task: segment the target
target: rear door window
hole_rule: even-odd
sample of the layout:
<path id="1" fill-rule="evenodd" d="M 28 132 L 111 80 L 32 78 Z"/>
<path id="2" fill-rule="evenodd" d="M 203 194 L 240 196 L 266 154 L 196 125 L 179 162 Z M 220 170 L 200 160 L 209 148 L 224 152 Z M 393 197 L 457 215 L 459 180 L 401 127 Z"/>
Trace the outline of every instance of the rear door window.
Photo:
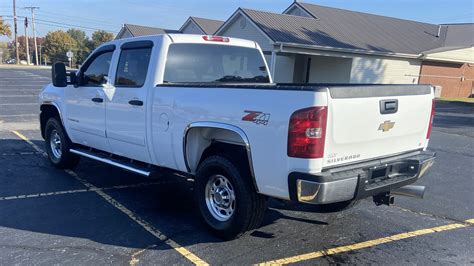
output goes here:
<path id="1" fill-rule="evenodd" d="M 199 44 L 174 44 L 170 45 L 165 68 L 164 83 L 269 83 L 269 76 L 266 68 L 265 63 L 259 50 L 253 48 L 249 48 L 223 45 Z"/>
<path id="2" fill-rule="evenodd" d="M 117 69 L 115 84 L 116 87 L 142 87 L 145 82 L 148 70 L 152 48 L 126 49 L 121 51 L 121 53 Z"/>

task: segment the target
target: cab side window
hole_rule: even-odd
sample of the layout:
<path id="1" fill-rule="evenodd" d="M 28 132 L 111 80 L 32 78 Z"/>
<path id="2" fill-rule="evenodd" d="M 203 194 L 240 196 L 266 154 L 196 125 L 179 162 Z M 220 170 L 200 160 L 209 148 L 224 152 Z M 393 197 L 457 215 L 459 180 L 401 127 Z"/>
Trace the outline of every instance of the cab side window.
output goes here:
<path id="1" fill-rule="evenodd" d="M 142 87 L 145 83 L 152 50 L 151 46 L 145 48 L 123 49 L 121 53 L 117 69 L 115 84 L 116 87 Z"/>
<path id="2" fill-rule="evenodd" d="M 99 86 L 106 83 L 106 78 L 108 74 L 111 63 L 113 52 L 106 52 L 101 54 L 94 59 L 89 65 L 83 73 L 82 80 L 82 86 Z"/>

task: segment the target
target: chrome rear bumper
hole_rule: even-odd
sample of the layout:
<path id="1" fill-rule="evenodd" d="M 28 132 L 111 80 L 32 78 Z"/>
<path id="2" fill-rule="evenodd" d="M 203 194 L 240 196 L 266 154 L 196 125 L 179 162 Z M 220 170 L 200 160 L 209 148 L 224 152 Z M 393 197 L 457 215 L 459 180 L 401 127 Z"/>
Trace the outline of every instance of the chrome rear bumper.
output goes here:
<path id="1" fill-rule="evenodd" d="M 300 202 L 314 204 L 326 204 L 364 198 L 377 195 L 384 192 L 388 192 L 416 182 L 420 178 L 430 169 L 434 162 L 436 155 L 431 152 L 420 152 L 419 154 L 413 155 L 402 159 L 398 158 L 392 161 L 380 163 L 364 164 L 358 164 L 353 167 L 346 167 L 342 170 L 332 169 L 319 175 L 312 175 L 301 173 L 293 173 L 289 175 L 290 195 L 292 200 L 296 200 Z"/>

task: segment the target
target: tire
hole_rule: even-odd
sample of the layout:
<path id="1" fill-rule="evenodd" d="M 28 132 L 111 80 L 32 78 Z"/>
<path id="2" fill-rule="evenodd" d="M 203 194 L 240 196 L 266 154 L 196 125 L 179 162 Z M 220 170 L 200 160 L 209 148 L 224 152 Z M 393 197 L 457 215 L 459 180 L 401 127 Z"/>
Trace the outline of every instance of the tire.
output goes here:
<path id="1" fill-rule="evenodd" d="M 266 207 L 266 197 L 257 193 L 251 180 L 250 171 L 242 164 L 237 164 L 225 156 L 219 155 L 215 155 L 209 157 L 202 161 L 198 168 L 194 188 L 195 198 L 202 216 L 212 233 L 223 239 L 228 240 L 238 238 L 260 226 L 263 220 Z"/>
<path id="2" fill-rule="evenodd" d="M 75 167 L 79 163 L 80 157 L 77 155 L 73 154 L 69 151 L 72 147 L 72 143 L 66 133 L 61 123 L 57 118 L 53 117 L 48 120 L 45 127 L 45 145 L 49 160 L 54 167 L 61 169 L 71 169 Z"/>
<path id="3" fill-rule="evenodd" d="M 351 200 L 349 201 L 339 202 L 330 204 L 320 205 L 315 205 L 315 211 L 323 213 L 330 213 L 341 212 L 349 209 L 355 206 L 359 203 L 359 200 Z"/>

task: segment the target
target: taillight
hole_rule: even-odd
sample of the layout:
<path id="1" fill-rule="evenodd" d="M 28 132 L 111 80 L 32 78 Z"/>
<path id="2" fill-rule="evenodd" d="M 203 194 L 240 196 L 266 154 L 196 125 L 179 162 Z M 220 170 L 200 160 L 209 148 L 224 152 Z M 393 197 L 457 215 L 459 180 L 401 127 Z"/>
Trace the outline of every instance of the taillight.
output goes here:
<path id="1" fill-rule="evenodd" d="M 312 107 L 296 111 L 290 118 L 288 138 L 288 148 L 287 152 L 289 157 L 314 159 L 317 158 L 322 158 L 324 154 L 324 148 L 326 132 L 327 118 L 327 107 Z"/>
<path id="2" fill-rule="evenodd" d="M 435 101 L 433 98 L 432 103 L 432 108 L 430 117 L 429 126 L 427 134 L 426 139 L 430 139 L 431 134 L 434 120 L 435 114 Z"/>
<path id="3" fill-rule="evenodd" d="M 208 35 L 203 36 L 202 37 L 205 41 L 222 42 L 226 42 L 226 43 L 230 41 L 230 39 L 226 37 L 216 36 Z"/>

